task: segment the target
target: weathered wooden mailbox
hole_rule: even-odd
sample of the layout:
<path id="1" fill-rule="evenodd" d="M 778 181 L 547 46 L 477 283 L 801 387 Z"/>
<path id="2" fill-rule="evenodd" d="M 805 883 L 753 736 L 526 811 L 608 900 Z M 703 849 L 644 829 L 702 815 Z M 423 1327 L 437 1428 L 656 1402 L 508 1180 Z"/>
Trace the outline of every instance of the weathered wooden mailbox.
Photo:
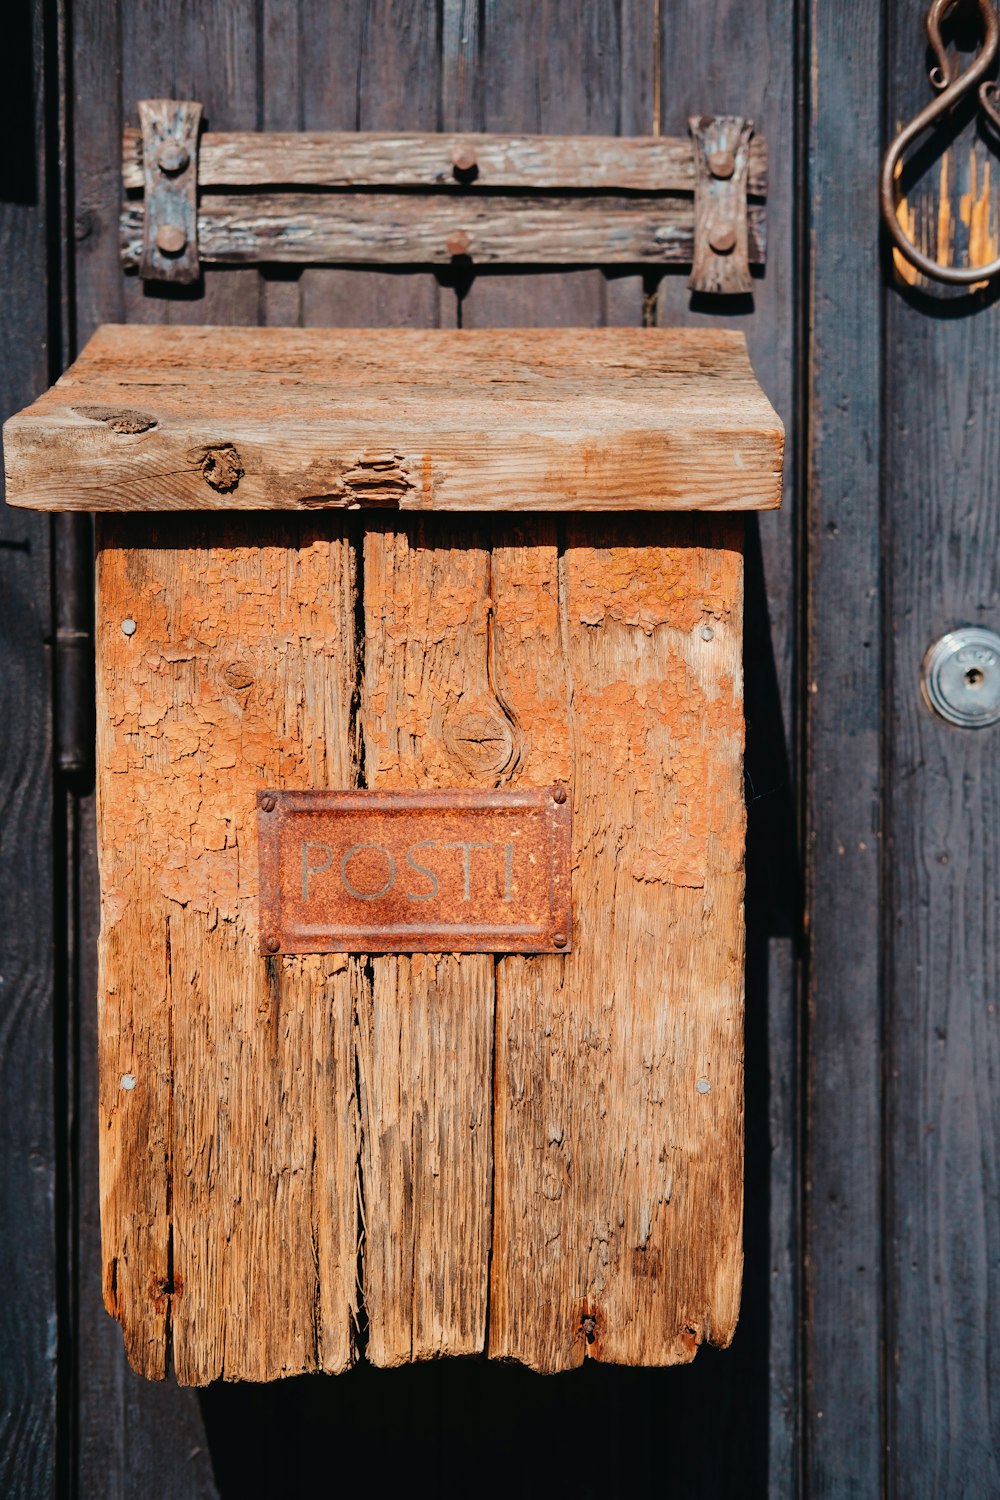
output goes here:
<path id="1" fill-rule="evenodd" d="M 651 330 L 435 332 L 106 327 L 51 392 L 6 426 L 5 455 L 11 504 L 99 512 L 97 635 L 102 1190 L 105 1294 L 138 1371 L 195 1384 L 350 1367 L 366 1320 L 367 1358 L 379 1365 L 478 1351 L 553 1372 L 593 1358 L 649 1366 L 689 1360 L 702 1340 L 727 1345 L 737 1320 L 741 1275 L 743 1056 L 742 522 L 737 512 L 779 504 L 783 433 L 735 333 Z"/>

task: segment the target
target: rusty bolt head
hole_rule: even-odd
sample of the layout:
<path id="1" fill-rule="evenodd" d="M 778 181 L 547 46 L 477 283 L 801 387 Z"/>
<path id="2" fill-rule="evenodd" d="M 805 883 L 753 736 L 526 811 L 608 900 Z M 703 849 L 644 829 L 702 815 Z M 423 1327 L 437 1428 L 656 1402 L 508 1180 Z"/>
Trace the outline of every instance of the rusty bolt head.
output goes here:
<path id="1" fill-rule="evenodd" d="M 467 255 L 470 244 L 469 235 L 463 231 L 455 231 L 447 237 L 446 246 L 449 255 L 453 257 Z"/>
<path id="2" fill-rule="evenodd" d="M 452 151 L 452 162 L 454 174 L 458 178 L 471 176 L 477 170 L 477 154 L 471 145 L 464 143 L 459 143 Z"/>
<path id="3" fill-rule="evenodd" d="M 732 177 L 735 170 L 735 155 L 731 150 L 721 149 L 711 153 L 708 157 L 707 163 L 712 176 L 718 179 L 728 179 Z"/>
<path id="4" fill-rule="evenodd" d="M 160 227 L 156 235 L 156 244 L 159 250 L 165 254 L 176 255 L 183 251 L 187 243 L 187 235 L 180 225 L 167 224 Z"/>
<path id="5" fill-rule="evenodd" d="M 565 803 L 567 799 L 567 793 L 565 787 L 561 785 L 557 785 L 554 789 L 552 795 L 555 802 L 559 804 Z"/>
<path id="6" fill-rule="evenodd" d="M 261 796 L 259 803 L 261 810 L 265 812 L 272 812 L 276 806 L 276 802 L 273 795 L 266 794 Z"/>
<path id="7" fill-rule="evenodd" d="M 271 935 L 266 938 L 264 945 L 268 953 L 275 954 L 280 950 L 280 940 L 275 936 Z"/>
<path id="8" fill-rule="evenodd" d="M 728 254 L 734 249 L 736 242 L 736 234 L 734 228 L 727 227 L 718 230 L 710 236 L 709 242 L 712 250 L 718 254 Z"/>
<path id="9" fill-rule="evenodd" d="M 560 932 L 553 935 L 553 944 L 558 948 L 565 948 L 569 942 L 566 934 Z"/>
<path id="10" fill-rule="evenodd" d="M 161 171 L 169 175 L 177 174 L 185 170 L 190 162 L 190 153 L 184 145 L 175 141 L 169 140 L 163 142 L 157 150 L 156 159 L 157 164 Z"/>

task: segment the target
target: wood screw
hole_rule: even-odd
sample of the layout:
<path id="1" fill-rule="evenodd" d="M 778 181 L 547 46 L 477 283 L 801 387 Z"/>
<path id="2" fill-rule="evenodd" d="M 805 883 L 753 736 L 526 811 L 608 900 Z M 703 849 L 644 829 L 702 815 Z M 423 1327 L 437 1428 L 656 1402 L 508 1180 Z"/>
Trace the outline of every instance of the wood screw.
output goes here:
<path id="1" fill-rule="evenodd" d="M 553 799 L 556 803 L 561 804 L 565 803 L 567 799 L 567 793 L 565 787 L 559 785 L 554 788 L 553 793 Z"/>
<path id="2" fill-rule="evenodd" d="M 268 953 L 275 954 L 280 950 L 280 943 L 278 938 L 272 935 L 266 938 L 264 945 Z"/>
<path id="3" fill-rule="evenodd" d="M 156 235 L 156 245 L 163 254 L 176 255 L 183 251 L 187 243 L 187 236 L 183 228 L 178 225 L 167 224 L 160 227 Z"/>
<path id="4" fill-rule="evenodd" d="M 736 231 L 730 227 L 726 227 L 719 230 L 710 236 L 709 243 L 712 250 L 718 254 L 728 254 L 734 249 L 736 242 Z"/>
<path id="5" fill-rule="evenodd" d="M 465 255 L 469 249 L 470 242 L 468 234 L 463 231 L 456 231 L 449 235 L 446 244 L 448 254 L 453 257 Z"/>
<path id="6" fill-rule="evenodd" d="M 708 157 L 707 163 L 712 176 L 718 179 L 728 179 L 733 176 L 735 169 L 735 155 L 731 150 L 721 149 L 711 153 Z"/>
<path id="7" fill-rule="evenodd" d="M 184 145 L 174 141 L 165 141 L 158 147 L 156 159 L 157 164 L 161 171 L 170 176 L 184 171 L 190 163 L 190 153 Z"/>
<path id="8" fill-rule="evenodd" d="M 568 941 L 568 939 L 566 935 L 562 933 L 556 933 L 553 938 L 553 943 L 558 948 L 566 948 Z"/>
<path id="9" fill-rule="evenodd" d="M 270 795 L 261 796 L 260 803 L 260 807 L 263 812 L 272 812 L 276 806 L 276 802 L 274 797 Z"/>

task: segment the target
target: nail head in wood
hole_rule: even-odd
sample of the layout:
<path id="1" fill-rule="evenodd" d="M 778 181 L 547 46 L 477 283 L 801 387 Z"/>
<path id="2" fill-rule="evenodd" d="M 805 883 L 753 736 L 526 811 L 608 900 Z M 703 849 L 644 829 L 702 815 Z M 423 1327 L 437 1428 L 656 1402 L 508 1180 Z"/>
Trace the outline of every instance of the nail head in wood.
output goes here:
<path id="1" fill-rule="evenodd" d="M 471 180 L 478 172 L 478 165 L 476 151 L 472 146 L 464 143 L 454 147 L 452 154 L 453 173 L 458 180 Z"/>
<path id="2" fill-rule="evenodd" d="M 470 243 L 469 235 L 463 231 L 456 231 L 447 236 L 446 247 L 450 256 L 454 257 L 466 255 L 469 251 Z"/>
<path id="3" fill-rule="evenodd" d="M 729 150 L 719 150 L 711 153 L 708 159 L 708 166 L 713 178 L 726 180 L 732 177 L 735 169 L 735 154 Z"/>
<path id="4" fill-rule="evenodd" d="M 187 236 L 184 230 L 178 225 L 168 224 L 160 227 L 156 235 L 156 245 L 161 252 L 168 255 L 176 255 L 181 253 L 187 245 Z"/>
<path id="5" fill-rule="evenodd" d="M 737 241 L 736 231 L 730 227 L 723 227 L 713 233 L 709 242 L 712 250 L 721 255 L 732 253 Z"/>
<path id="6" fill-rule="evenodd" d="M 190 152 L 182 145 L 172 141 L 167 141 L 160 146 L 157 152 L 157 164 L 162 172 L 169 174 L 174 174 L 185 170 L 190 163 Z"/>

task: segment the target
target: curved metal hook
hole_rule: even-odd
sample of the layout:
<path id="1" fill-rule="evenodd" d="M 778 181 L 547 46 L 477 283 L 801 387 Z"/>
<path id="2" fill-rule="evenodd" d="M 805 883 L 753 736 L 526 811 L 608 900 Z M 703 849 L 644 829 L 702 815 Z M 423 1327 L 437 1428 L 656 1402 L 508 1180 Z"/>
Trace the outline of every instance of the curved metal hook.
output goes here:
<path id="1" fill-rule="evenodd" d="M 1000 130 L 1000 111 L 994 101 L 997 84 L 983 78 L 993 63 L 1000 45 L 1000 20 L 993 0 L 978 0 L 985 33 L 982 49 L 967 69 L 953 71 L 941 33 L 941 23 L 958 0 L 933 0 L 926 22 L 930 45 L 937 61 L 930 74 L 931 84 L 938 92 L 938 97 L 925 107 L 897 136 L 887 151 L 882 167 L 880 193 L 882 214 L 894 243 L 907 260 L 926 276 L 948 284 L 969 285 L 992 278 L 1000 272 L 1000 257 L 982 266 L 957 267 L 941 265 L 924 254 L 907 238 L 898 220 L 895 192 L 896 169 L 908 145 L 939 118 L 953 109 L 977 84 L 980 106 L 995 126 Z"/>

